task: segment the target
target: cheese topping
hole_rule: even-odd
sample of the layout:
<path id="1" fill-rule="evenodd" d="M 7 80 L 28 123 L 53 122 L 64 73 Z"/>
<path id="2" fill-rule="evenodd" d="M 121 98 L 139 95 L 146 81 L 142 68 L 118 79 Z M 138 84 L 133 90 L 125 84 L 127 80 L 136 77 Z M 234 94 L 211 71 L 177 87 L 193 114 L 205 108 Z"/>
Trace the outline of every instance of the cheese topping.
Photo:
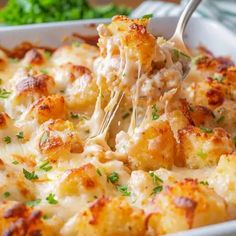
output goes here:
<path id="1" fill-rule="evenodd" d="M 236 125 L 235 118 L 236 68 L 230 59 L 221 57 L 217 58 L 204 49 L 199 50 L 200 56 L 192 59 L 191 72 L 187 79 L 183 81 L 183 66 L 182 59 L 188 57 L 162 38 L 156 38 L 146 30 L 148 19 L 131 19 L 121 16 L 115 16 L 110 25 L 100 25 L 98 29 L 99 37 L 98 48 L 86 44 L 61 46 L 52 53 L 44 49 L 32 49 L 25 54 L 24 58 L 17 60 L 0 51 L 0 197 L 0 233 L 6 235 L 52 235 L 111 236 L 115 235 L 152 236 L 167 234 L 216 223 L 235 218 L 236 191 L 234 185 L 236 180 L 235 165 Z"/>

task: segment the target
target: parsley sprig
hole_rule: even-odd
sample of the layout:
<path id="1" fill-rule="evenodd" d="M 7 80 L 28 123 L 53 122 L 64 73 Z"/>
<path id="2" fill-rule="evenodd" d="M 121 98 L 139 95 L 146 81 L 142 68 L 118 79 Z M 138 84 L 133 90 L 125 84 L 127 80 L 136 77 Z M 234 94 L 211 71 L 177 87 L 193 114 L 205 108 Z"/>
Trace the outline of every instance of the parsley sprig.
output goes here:
<path id="1" fill-rule="evenodd" d="M 12 92 L 8 91 L 5 89 L 0 88 L 0 98 L 5 99 L 9 97 L 11 93 Z"/>
<path id="2" fill-rule="evenodd" d="M 154 106 L 153 104 L 152 109 L 152 120 L 156 120 L 160 117 L 157 112 L 158 112 L 158 110 L 155 104 Z"/>
<path id="3" fill-rule="evenodd" d="M 113 183 L 117 183 L 119 180 L 119 176 L 117 172 L 112 172 L 111 174 L 107 176 L 107 181 Z"/>
<path id="4" fill-rule="evenodd" d="M 47 172 L 51 170 L 53 167 L 51 166 L 49 161 L 46 161 L 42 163 L 39 167 L 39 169 L 43 170 Z"/>
<path id="5" fill-rule="evenodd" d="M 47 200 L 49 204 L 57 204 L 58 202 L 55 198 L 55 194 L 50 193 L 46 198 L 46 200 Z"/>
<path id="6" fill-rule="evenodd" d="M 33 172 L 30 172 L 23 168 L 23 173 L 26 179 L 30 180 L 34 180 L 38 179 L 38 177 L 33 170 Z"/>
<path id="7" fill-rule="evenodd" d="M 124 186 L 117 186 L 117 190 L 124 196 L 130 196 L 131 194 L 130 190 L 129 192 L 128 190 L 128 186 L 122 185 Z"/>

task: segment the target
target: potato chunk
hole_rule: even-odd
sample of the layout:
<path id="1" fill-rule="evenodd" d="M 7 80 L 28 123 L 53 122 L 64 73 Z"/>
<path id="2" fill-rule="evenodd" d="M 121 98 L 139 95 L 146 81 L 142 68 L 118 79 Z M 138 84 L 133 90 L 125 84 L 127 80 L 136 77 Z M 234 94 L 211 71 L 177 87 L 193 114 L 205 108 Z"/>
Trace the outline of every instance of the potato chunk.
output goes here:
<path id="1" fill-rule="evenodd" d="M 57 95 L 53 95 L 46 97 L 41 98 L 38 100 L 33 104 L 31 112 L 34 117 L 36 117 L 37 120 L 40 124 L 50 119 L 56 119 L 61 118 L 61 119 L 65 118 L 66 114 L 66 108 L 65 104 L 64 97 L 58 94 Z"/>
<path id="2" fill-rule="evenodd" d="M 197 183 L 197 181 L 189 179 L 184 180 L 184 181 L 176 183 L 172 186 L 166 186 L 162 192 L 156 195 L 155 199 L 151 203 L 152 211 L 150 214 L 148 221 L 149 230 L 152 232 L 155 232 L 155 235 L 159 235 L 181 231 L 206 225 L 222 222 L 228 219 L 227 208 L 225 203 L 223 199 L 216 194 L 213 190 L 204 185 Z"/>
<path id="3" fill-rule="evenodd" d="M 59 119 L 54 121 L 51 120 L 43 124 L 42 128 L 41 126 L 41 131 L 37 137 L 38 141 L 38 148 L 41 153 L 45 156 L 54 161 L 58 160 L 58 158 L 68 156 L 69 153 L 81 153 L 83 150 L 83 145 L 81 140 L 78 134 L 74 129 L 73 123 Z"/>
<path id="4" fill-rule="evenodd" d="M 211 187 L 213 187 L 215 191 L 227 201 L 231 203 L 236 204 L 236 154 L 233 154 L 229 155 L 222 155 L 218 164 L 216 168 L 212 174 L 209 179 L 209 183 Z"/>
<path id="5" fill-rule="evenodd" d="M 192 126 L 187 127 L 178 131 L 180 143 L 180 155 L 184 162 L 187 167 L 192 168 L 200 168 L 213 166 L 217 165 L 219 159 L 222 154 L 228 154 L 234 152 L 234 144 L 230 136 L 224 129 L 220 128 L 210 129 L 204 127 L 200 128 Z"/>
<path id="6" fill-rule="evenodd" d="M 103 176 L 98 174 L 97 170 L 93 165 L 89 163 L 82 166 L 81 167 L 68 170 L 65 173 L 62 177 L 59 183 L 59 195 L 62 196 L 68 196 L 86 194 L 90 201 L 100 196 L 100 197 L 104 195 L 109 189 L 109 184 L 108 186 L 107 179 Z"/>
<path id="7" fill-rule="evenodd" d="M 132 169 L 139 169 L 148 171 L 149 170 L 155 170 L 160 167 L 171 168 L 173 164 L 176 151 L 176 143 L 171 130 L 168 122 L 164 121 L 159 121 L 148 124 L 143 130 L 137 130 L 134 135 L 134 138 L 129 140 L 127 147 L 128 159 L 129 164 Z"/>
<path id="8" fill-rule="evenodd" d="M 42 212 L 38 211 L 34 211 L 30 208 L 26 207 L 23 203 L 20 203 L 12 201 L 4 201 L 0 203 L 0 234 L 2 235 L 23 236 L 42 235 L 47 236 L 51 236 L 56 235 L 54 231 L 45 223 L 47 222 L 42 221 Z"/>
<path id="9" fill-rule="evenodd" d="M 109 199 L 105 198 L 101 198 L 97 200 L 97 201 L 81 214 L 79 214 L 74 222 L 74 227 L 64 227 L 63 232 L 66 235 L 75 236 L 73 235 L 82 236 L 94 236 L 92 235 L 101 236 L 143 236 L 145 233 L 145 225 L 144 214 L 142 210 L 137 209 L 130 206 L 124 198 L 115 198 Z"/>

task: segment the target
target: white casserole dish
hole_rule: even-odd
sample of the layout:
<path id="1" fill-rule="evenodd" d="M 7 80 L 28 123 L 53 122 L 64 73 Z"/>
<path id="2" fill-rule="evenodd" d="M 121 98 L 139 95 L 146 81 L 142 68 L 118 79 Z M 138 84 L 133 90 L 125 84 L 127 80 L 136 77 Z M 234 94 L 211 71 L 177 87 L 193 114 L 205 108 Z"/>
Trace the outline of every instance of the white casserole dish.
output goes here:
<path id="1" fill-rule="evenodd" d="M 44 24 L 10 27 L 0 27 L 0 45 L 7 48 L 11 48 L 24 41 L 28 41 L 38 45 L 47 46 L 59 46 L 63 39 L 73 33 L 78 33 L 81 35 L 92 36 L 96 34 L 96 26 L 93 24 L 105 23 L 110 20 L 105 19 L 77 21 L 70 22 L 50 23 Z M 219 24 L 212 21 L 200 18 L 193 18 L 189 23 L 185 35 L 185 39 L 188 46 L 192 48 L 202 44 L 210 50 L 216 55 L 230 55 L 236 63 L 236 38 L 234 34 Z M 202 236 L 206 235 L 211 236 L 236 236 L 236 221 L 233 221 L 192 230 L 175 234 L 175 236 Z M 156 27 L 153 32 L 156 32 L 157 35 L 163 35 L 164 37 L 169 38 L 174 30 L 178 18 L 168 17 L 164 17 L 162 18 L 151 19 L 156 21 Z"/>

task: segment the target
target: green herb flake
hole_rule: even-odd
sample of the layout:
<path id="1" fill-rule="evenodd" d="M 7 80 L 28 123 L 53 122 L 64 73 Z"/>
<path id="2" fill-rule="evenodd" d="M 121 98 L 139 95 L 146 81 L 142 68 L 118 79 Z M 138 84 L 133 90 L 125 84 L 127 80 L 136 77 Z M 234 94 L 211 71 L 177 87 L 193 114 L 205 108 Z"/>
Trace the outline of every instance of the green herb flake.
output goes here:
<path id="1" fill-rule="evenodd" d="M 215 121 L 218 123 L 220 123 L 224 121 L 225 117 L 226 116 L 222 115 Z"/>
<path id="2" fill-rule="evenodd" d="M 8 91 L 5 89 L 0 88 L 0 98 L 5 99 L 9 97 L 11 93 L 12 92 Z"/>
<path id="3" fill-rule="evenodd" d="M 70 115 L 72 119 L 79 119 L 79 115 L 75 113 L 71 112 Z"/>
<path id="4" fill-rule="evenodd" d="M 47 59 L 49 59 L 52 55 L 53 54 L 49 51 L 45 51 L 44 54 Z"/>
<path id="5" fill-rule="evenodd" d="M 17 58 L 10 58 L 10 62 L 13 63 L 18 63 L 19 61 L 19 59 Z"/>
<path id="6" fill-rule="evenodd" d="M 158 115 L 157 110 L 158 112 L 156 105 L 153 105 L 152 108 L 152 120 L 156 120 L 159 119 L 160 116 Z"/>
<path id="7" fill-rule="evenodd" d="M 201 150 L 200 150 L 196 153 L 197 155 L 198 156 L 203 159 L 205 159 L 207 157 L 207 153 L 206 153 Z"/>
<path id="8" fill-rule="evenodd" d="M 47 141 L 49 137 L 49 131 L 45 131 L 40 138 L 39 142 L 40 144 L 41 145 L 42 145 L 47 142 Z"/>
<path id="9" fill-rule="evenodd" d="M 30 201 L 26 202 L 26 205 L 30 207 L 34 207 L 40 204 L 41 203 L 41 199 L 37 199 Z"/>
<path id="10" fill-rule="evenodd" d="M 52 166 L 51 166 L 49 161 L 46 161 L 42 163 L 39 167 L 39 169 L 43 170 L 47 172 L 51 170 L 52 168 Z"/>
<path id="11" fill-rule="evenodd" d="M 117 186 L 117 190 L 121 193 L 122 193 L 123 196 L 129 196 L 132 194 L 130 193 L 132 192 L 128 191 L 128 187 L 126 186 Z"/>
<path id="12" fill-rule="evenodd" d="M 163 186 L 162 185 L 158 185 L 160 186 L 155 187 L 152 192 L 152 195 L 156 195 L 156 194 L 161 192 L 163 190 Z"/>
<path id="13" fill-rule="evenodd" d="M 98 168 L 96 171 L 99 176 L 102 176 L 102 174 L 100 170 Z"/>
<path id="14" fill-rule="evenodd" d="M 201 126 L 200 129 L 205 133 L 212 133 L 214 131 L 210 128 L 208 128 Z"/>
<path id="15" fill-rule="evenodd" d="M 206 181 L 200 181 L 199 183 L 203 185 L 209 186 L 208 185 L 210 184 Z"/>
<path id="16" fill-rule="evenodd" d="M 212 77 L 212 79 L 213 79 L 219 82 L 219 83 L 223 83 L 224 78 L 225 80 L 224 76 L 218 73 L 214 73 Z"/>
<path id="17" fill-rule="evenodd" d="M 154 172 L 151 172 L 150 175 L 152 178 L 154 183 L 156 184 L 163 183 L 163 180 L 157 176 Z"/>
<path id="18" fill-rule="evenodd" d="M 6 199 L 7 198 L 11 195 L 10 192 L 4 192 L 3 195 Z"/>
<path id="19" fill-rule="evenodd" d="M 129 117 L 130 115 L 130 113 L 126 112 L 128 113 L 125 113 L 122 117 L 122 119 L 125 119 Z"/>
<path id="20" fill-rule="evenodd" d="M 42 219 L 43 218 L 45 220 L 49 219 L 49 217 L 47 214 L 43 215 Z"/>
<path id="21" fill-rule="evenodd" d="M 72 41 L 72 46 L 75 47 L 80 47 L 81 45 L 82 44 L 78 41 L 74 41 L 73 43 Z"/>
<path id="22" fill-rule="evenodd" d="M 184 60 L 182 59 L 187 60 L 185 59 L 189 60 L 191 59 L 190 57 L 179 50 L 175 48 L 173 48 L 171 52 L 172 52 L 172 58 L 173 62 L 177 62 L 181 60 L 181 59 Z"/>
<path id="23" fill-rule="evenodd" d="M 119 176 L 117 172 L 112 172 L 111 174 L 107 176 L 107 181 L 113 183 L 114 183 L 118 182 L 119 178 Z"/>
<path id="24" fill-rule="evenodd" d="M 11 137 L 7 136 L 3 138 L 4 142 L 8 144 L 11 143 Z"/>
<path id="25" fill-rule="evenodd" d="M 22 131 L 20 131 L 17 135 L 16 133 L 16 137 L 19 139 L 23 139 L 24 137 L 24 135 Z"/>
<path id="26" fill-rule="evenodd" d="M 147 14 L 143 16 L 142 15 L 142 19 L 149 19 L 153 17 L 153 14 Z"/>
<path id="27" fill-rule="evenodd" d="M 55 194 L 50 193 L 46 198 L 46 200 L 47 200 L 49 204 L 57 204 L 58 202 L 55 198 Z"/>
<path id="28" fill-rule="evenodd" d="M 192 58 L 192 64 L 196 65 L 203 57 L 203 55 L 198 55 Z"/>
<path id="29" fill-rule="evenodd" d="M 19 162 L 15 160 L 15 161 L 12 162 L 12 164 L 17 165 L 19 164 Z"/>
<path id="30" fill-rule="evenodd" d="M 2 84 L 3 80 L 4 79 L 0 78 L 0 86 Z"/>
<path id="31" fill-rule="evenodd" d="M 40 69 L 40 72 L 43 74 L 48 74 L 48 70 L 44 69 Z"/>
<path id="32" fill-rule="evenodd" d="M 38 177 L 33 170 L 33 172 L 30 172 L 23 168 L 23 173 L 26 179 L 30 180 L 34 180 L 38 179 Z"/>

